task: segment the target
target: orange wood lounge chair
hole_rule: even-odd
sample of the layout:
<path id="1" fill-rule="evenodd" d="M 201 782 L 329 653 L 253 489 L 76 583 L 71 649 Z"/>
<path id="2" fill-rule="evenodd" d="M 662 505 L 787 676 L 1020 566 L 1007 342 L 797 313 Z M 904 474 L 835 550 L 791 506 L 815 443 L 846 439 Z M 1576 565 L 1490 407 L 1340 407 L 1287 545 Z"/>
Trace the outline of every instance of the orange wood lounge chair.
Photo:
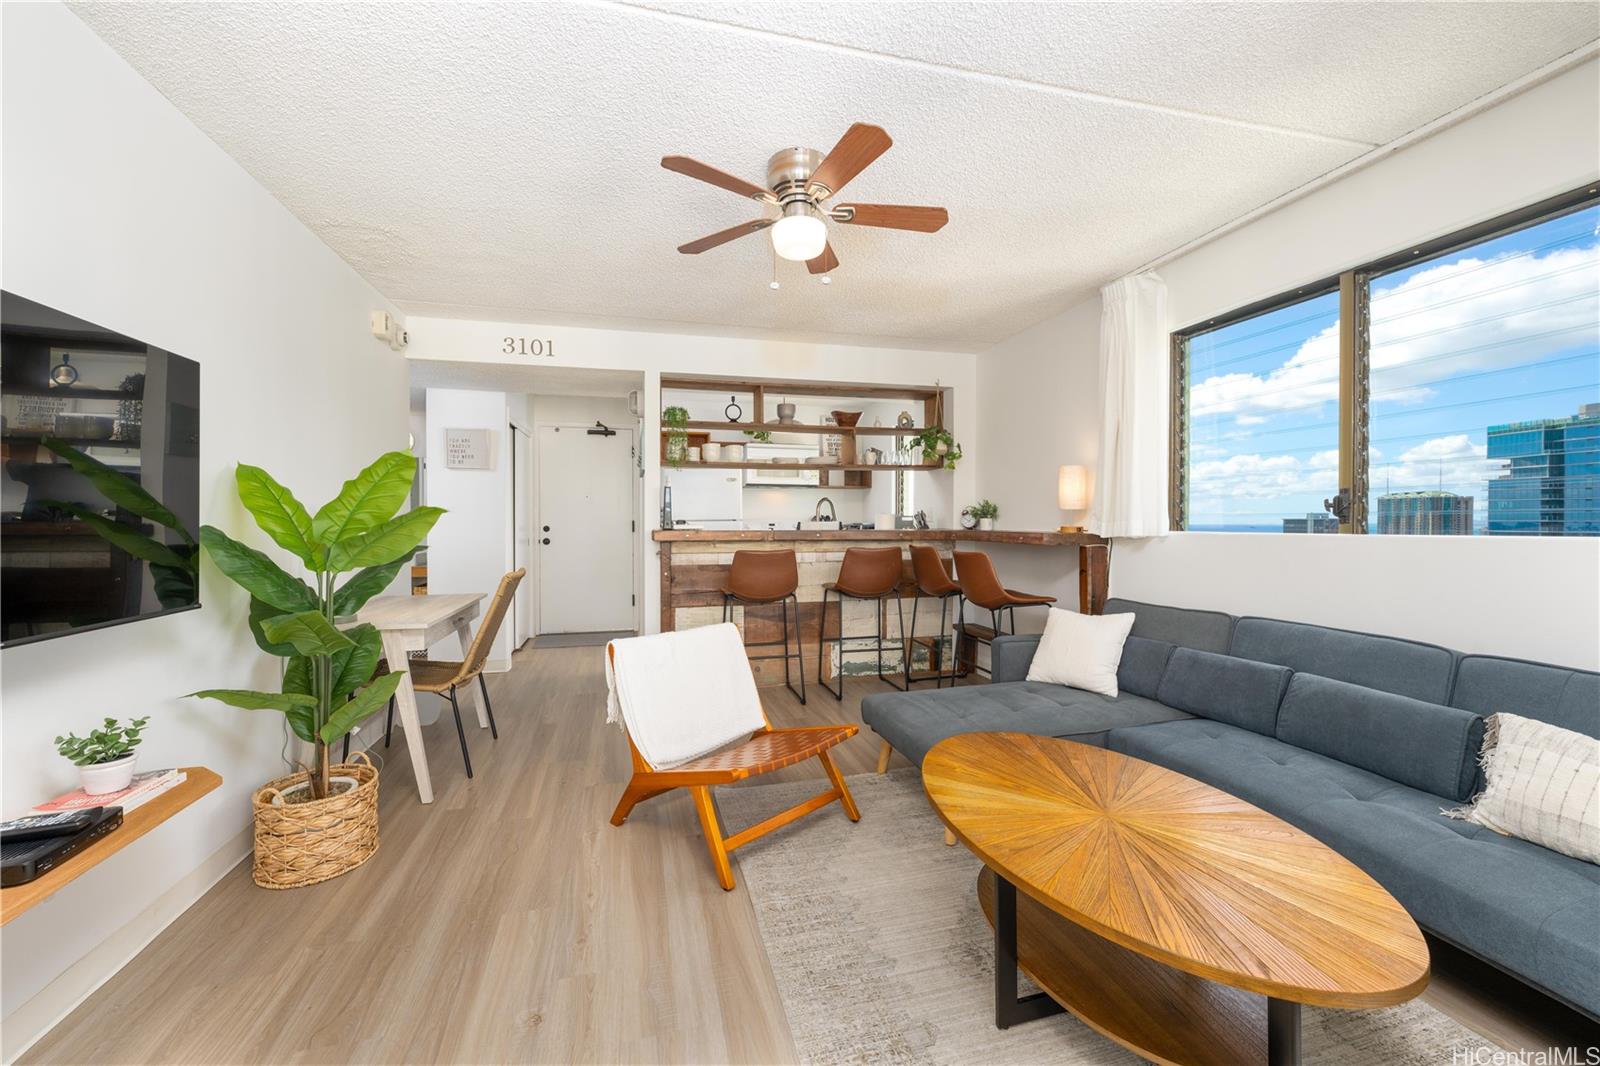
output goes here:
<path id="1" fill-rule="evenodd" d="M 731 891 L 735 884 L 728 855 L 732 851 L 837 800 L 853 823 L 861 817 L 843 778 L 826 751 L 858 733 L 858 726 L 845 725 L 775 729 L 768 722 L 745 741 L 665 770 L 656 770 L 643 756 L 629 735 L 633 771 L 631 778 L 611 818 L 611 825 L 621 826 L 637 803 L 677 788 L 690 789 L 720 886 Z M 713 803 L 710 789 L 792 765 L 814 757 L 821 762 L 832 787 L 733 836 L 724 837 Z M 614 663 L 614 650 L 608 646 L 607 653 Z"/>

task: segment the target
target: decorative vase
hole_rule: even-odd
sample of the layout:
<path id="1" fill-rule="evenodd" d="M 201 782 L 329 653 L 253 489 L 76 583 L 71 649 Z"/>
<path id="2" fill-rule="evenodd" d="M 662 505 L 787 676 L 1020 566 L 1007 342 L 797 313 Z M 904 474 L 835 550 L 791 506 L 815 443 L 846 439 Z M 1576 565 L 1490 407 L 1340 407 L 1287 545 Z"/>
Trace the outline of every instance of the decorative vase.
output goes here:
<path id="1" fill-rule="evenodd" d="M 688 439 L 685 434 L 675 432 L 668 435 L 666 447 L 666 458 L 669 464 L 680 465 L 687 460 Z"/>
<path id="2" fill-rule="evenodd" d="M 367 861 L 378 848 L 378 772 L 364 752 L 356 752 L 351 761 L 330 767 L 330 785 L 353 783 L 352 787 L 319 800 L 290 802 L 301 789 L 309 787 L 309 774 L 303 771 L 270 781 L 253 795 L 254 831 L 253 881 L 263 888 L 284 889 L 314 884 L 342 875 Z"/>
<path id="3" fill-rule="evenodd" d="M 981 531 L 992 531 L 994 528 L 994 518 L 980 518 L 978 521 L 978 529 Z"/>
<path id="4" fill-rule="evenodd" d="M 791 402 L 781 402 L 776 407 L 778 421 L 785 424 L 794 422 L 796 414 L 796 405 Z"/>
<path id="5" fill-rule="evenodd" d="M 129 786 L 135 770 L 138 753 L 134 752 L 120 759 L 110 762 L 79 767 L 80 780 L 83 791 L 90 796 L 117 792 Z"/>

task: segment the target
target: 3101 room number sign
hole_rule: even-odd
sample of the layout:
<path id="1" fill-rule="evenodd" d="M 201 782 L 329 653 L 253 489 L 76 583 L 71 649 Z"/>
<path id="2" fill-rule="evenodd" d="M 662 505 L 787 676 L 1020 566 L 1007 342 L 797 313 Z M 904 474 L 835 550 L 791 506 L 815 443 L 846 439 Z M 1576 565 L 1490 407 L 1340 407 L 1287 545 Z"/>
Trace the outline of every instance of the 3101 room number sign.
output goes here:
<path id="1" fill-rule="evenodd" d="M 554 341 L 549 338 L 534 338 L 505 336 L 502 343 L 502 354 L 511 355 L 554 358 Z"/>

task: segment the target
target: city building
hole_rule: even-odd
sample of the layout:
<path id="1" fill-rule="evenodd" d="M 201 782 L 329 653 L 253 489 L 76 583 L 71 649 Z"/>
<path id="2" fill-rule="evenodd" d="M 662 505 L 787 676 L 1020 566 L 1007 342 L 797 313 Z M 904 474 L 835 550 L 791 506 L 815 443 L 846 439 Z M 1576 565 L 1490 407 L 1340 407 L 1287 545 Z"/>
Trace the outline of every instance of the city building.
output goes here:
<path id="1" fill-rule="evenodd" d="M 1339 530 L 1339 523 L 1336 517 L 1328 514 L 1309 513 L 1303 518 L 1287 518 L 1282 520 L 1282 533 L 1320 533 L 1337 534 Z"/>
<path id="2" fill-rule="evenodd" d="M 1473 517 L 1474 497 L 1443 491 L 1418 491 L 1382 494 L 1377 500 L 1377 533 L 1382 534 L 1445 535 L 1471 535 L 1473 531 Z"/>
<path id="3" fill-rule="evenodd" d="M 1576 415 L 1506 424 L 1488 427 L 1487 458 L 1506 461 L 1505 472 L 1488 483 L 1488 534 L 1497 535 L 1600 535 L 1600 403 L 1584 404 Z"/>

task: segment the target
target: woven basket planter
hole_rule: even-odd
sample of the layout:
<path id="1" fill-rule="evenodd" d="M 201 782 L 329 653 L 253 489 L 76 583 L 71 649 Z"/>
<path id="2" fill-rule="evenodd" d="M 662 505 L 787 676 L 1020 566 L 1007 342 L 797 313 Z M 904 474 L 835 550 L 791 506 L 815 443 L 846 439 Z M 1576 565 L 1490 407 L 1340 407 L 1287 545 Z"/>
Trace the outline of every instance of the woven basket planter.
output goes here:
<path id="1" fill-rule="evenodd" d="M 310 774 L 303 771 L 270 781 L 253 795 L 254 845 L 253 879 L 258 886 L 276 890 L 312 885 L 342 875 L 368 860 L 378 848 L 378 772 L 364 753 L 357 752 L 353 761 L 332 766 L 330 774 L 356 779 L 357 787 L 328 798 L 296 804 L 275 804 L 273 800 L 294 787 L 308 782 Z"/>

